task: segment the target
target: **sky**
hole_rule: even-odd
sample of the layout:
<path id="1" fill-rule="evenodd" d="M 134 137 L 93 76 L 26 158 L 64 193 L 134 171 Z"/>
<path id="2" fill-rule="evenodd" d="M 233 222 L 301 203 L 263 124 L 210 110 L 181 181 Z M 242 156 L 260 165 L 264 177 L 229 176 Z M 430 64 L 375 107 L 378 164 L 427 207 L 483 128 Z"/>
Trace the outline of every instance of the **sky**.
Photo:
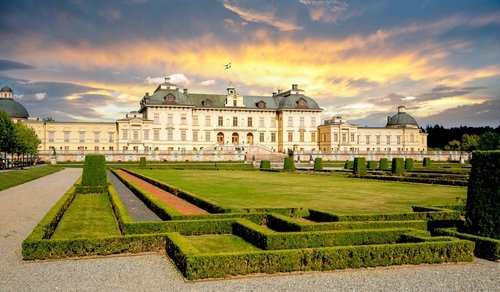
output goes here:
<path id="1" fill-rule="evenodd" d="M 385 126 L 387 116 L 395 114 L 399 105 L 406 105 L 406 112 L 415 117 L 421 127 L 437 124 L 447 127 L 462 126 L 500 126 L 500 1 L 496 0 L 379 0 L 167 0 L 64 0 L 27 1 L 0 0 L 0 87 L 9 86 L 14 90 L 14 99 L 26 106 L 31 117 L 51 117 L 58 121 L 113 121 L 124 117 L 125 113 L 139 109 L 139 103 L 146 92 L 152 93 L 165 77 L 194 93 L 224 94 L 231 83 L 241 95 L 272 95 L 273 91 L 290 89 L 292 84 L 297 84 L 323 108 L 323 119 L 340 116 L 359 126 Z M 232 68 L 224 69 L 230 62 Z"/>

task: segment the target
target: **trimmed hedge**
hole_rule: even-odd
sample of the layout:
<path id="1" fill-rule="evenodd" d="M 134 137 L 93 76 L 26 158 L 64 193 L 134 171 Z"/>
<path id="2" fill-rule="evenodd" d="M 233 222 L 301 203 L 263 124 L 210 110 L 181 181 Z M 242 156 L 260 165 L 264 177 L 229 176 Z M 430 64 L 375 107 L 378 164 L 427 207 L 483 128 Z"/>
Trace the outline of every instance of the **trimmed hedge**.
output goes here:
<path id="1" fill-rule="evenodd" d="M 296 170 L 294 162 L 293 157 L 285 157 L 284 162 L 283 171 L 291 171 L 291 172 Z"/>
<path id="2" fill-rule="evenodd" d="M 254 273 L 269 273 L 299 271 L 320 271 L 340 269 L 412 264 L 473 261 L 473 255 L 474 243 L 464 240 L 395 244 L 330 247 L 284 250 L 260 251 L 240 253 L 201 254 L 187 240 L 177 233 L 167 233 L 167 253 L 174 261 L 176 265 L 186 278 L 190 280 L 208 278 L 218 278 L 233 275 L 242 275 Z"/>
<path id="3" fill-rule="evenodd" d="M 271 164 L 269 160 L 261 160 L 259 168 L 262 169 L 271 169 Z"/>
<path id="4" fill-rule="evenodd" d="M 371 170 L 374 170 L 378 168 L 378 164 L 377 161 L 368 161 L 367 164 L 367 168 Z"/>
<path id="5" fill-rule="evenodd" d="M 403 158 L 393 158 L 392 161 L 391 170 L 392 174 L 399 175 L 403 174 L 404 172 L 404 167 L 405 163 Z"/>
<path id="6" fill-rule="evenodd" d="M 431 166 L 431 158 L 429 157 L 424 157 L 423 160 L 423 164 L 421 164 L 425 167 L 427 167 Z"/>
<path id="7" fill-rule="evenodd" d="M 322 158 L 318 157 L 316 157 L 314 161 L 314 170 L 316 171 L 323 170 L 323 163 Z"/>
<path id="8" fill-rule="evenodd" d="M 495 261 L 500 259 L 500 240 L 492 239 L 492 238 L 473 235 L 465 233 L 461 233 L 454 229 L 436 229 L 434 234 L 440 235 L 451 236 L 466 240 L 475 241 L 475 248 L 474 252 L 477 257 L 483 258 L 489 260 Z"/>
<path id="9" fill-rule="evenodd" d="M 366 163 L 366 161 L 364 157 L 356 157 L 354 158 L 353 167 L 353 174 L 356 176 L 363 176 L 367 174 Z"/>
<path id="10" fill-rule="evenodd" d="M 389 162 L 387 158 L 381 158 L 379 162 L 379 169 L 381 170 L 385 170 L 389 169 Z"/>
<path id="11" fill-rule="evenodd" d="M 496 239 L 500 239 L 500 150 L 494 151 L 474 151 L 471 162 L 472 168 L 470 175 L 467 197 L 466 210 L 466 227 L 469 233 L 480 236 L 489 237 Z"/>
<path id="12" fill-rule="evenodd" d="M 139 166 L 140 167 L 146 167 L 147 165 L 146 157 L 140 157 Z"/>
<path id="13" fill-rule="evenodd" d="M 405 170 L 412 170 L 414 167 L 414 162 L 412 158 L 406 158 L 405 161 L 404 166 Z"/>
<path id="14" fill-rule="evenodd" d="M 353 161 L 346 161 L 344 164 L 344 169 L 353 169 Z"/>
<path id="15" fill-rule="evenodd" d="M 312 209 L 308 209 L 310 214 L 308 219 L 318 222 L 325 222 L 348 221 L 391 221 L 414 220 L 456 220 L 460 219 L 461 212 L 452 210 L 448 210 L 425 212 L 402 213 L 382 214 L 374 214 L 346 215 L 338 215 L 322 211 Z"/>
<path id="16" fill-rule="evenodd" d="M 85 156 L 85 160 L 83 170 L 81 186 L 107 186 L 106 165 L 105 156 L 103 155 L 89 154 Z"/>

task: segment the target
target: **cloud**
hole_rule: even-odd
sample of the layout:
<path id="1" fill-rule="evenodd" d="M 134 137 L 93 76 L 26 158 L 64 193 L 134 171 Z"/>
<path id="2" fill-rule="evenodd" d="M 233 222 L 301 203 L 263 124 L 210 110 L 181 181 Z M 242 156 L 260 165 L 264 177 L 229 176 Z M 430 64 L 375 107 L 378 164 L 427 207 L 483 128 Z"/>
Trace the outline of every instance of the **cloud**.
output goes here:
<path id="1" fill-rule="evenodd" d="M 18 70 L 21 69 L 33 69 L 34 67 L 30 65 L 25 64 L 20 62 L 12 61 L 10 60 L 0 59 L 0 71 Z"/>
<path id="2" fill-rule="evenodd" d="M 479 103 L 468 105 L 462 105 L 448 109 L 433 115 L 428 116 L 422 119 L 422 123 L 430 125 L 439 124 L 448 127 L 461 125 L 474 126 L 485 126 L 489 125 L 495 127 L 500 126 L 500 118 L 498 114 L 500 111 L 500 99 L 489 100 Z"/>
<path id="3" fill-rule="evenodd" d="M 299 0 L 299 2 L 307 6 L 309 10 L 310 17 L 313 21 L 317 21 L 327 23 L 336 23 L 342 17 L 348 6 L 347 2 L 335 0 Z"/>
<path id="4" fill-rule="evenodd" d="M 200 85 L 205 86 L 209 86 L 217 84 L 215 83 L 217 82 L 213 79 L 209 80 L 205 80 L 200 82 Z"/>
<path id="5" fill-rule="evenodd" d="M 438 85 L 430 90 L 421 94 L 417 95 L 417 99 L 420 101 L 434 100 L 439 99 L 450 97 L 464 96 L 465 95 L 472 93 L 475 89 L 471 87 L 467 88 L 460 88 L 441 85 Z"/>
<path id="6" fill-rule="evenodd" d="M 45 92 L 41 93 L 35 93 L 34 95 L 35 99 L 40 101 L 44 99 L 45 99 L 45 98 L 47 94 L 48 93 Z"/>
<path id="7" fill-rule="evenodd" d="M 293 22 L 289 20 L 276 17 L 274 8 L 267 11 L 257 10 L 249 8 L 239 7 L 237 1 L 231 1 L 227 0 L 223 2 L 225 8 L 237 14 L 244 20 L 248 22 L 263 23 L 274 27 L 282 31 L 292 31 L 299 30 L 304 29 Z"/>

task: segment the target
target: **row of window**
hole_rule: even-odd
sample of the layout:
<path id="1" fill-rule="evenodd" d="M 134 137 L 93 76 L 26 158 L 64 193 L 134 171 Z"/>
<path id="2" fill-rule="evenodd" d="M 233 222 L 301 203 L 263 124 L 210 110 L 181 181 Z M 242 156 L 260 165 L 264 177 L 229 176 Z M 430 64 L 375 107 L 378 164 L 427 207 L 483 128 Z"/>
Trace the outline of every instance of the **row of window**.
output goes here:
<path id="1" fill-rule="evenodd" d="M 240 124 L 237 116 L 233 116 L 231 125 L 234 127 L 241 126 L 245 125 L 243 119 Z M 167 125 L 174 125 L 174 119 L 173 114 L 167 114 Z M 217 116 L 217 126 L 224 127 L 224 116 Z M 247 117 L 246 124 L 247 127 L 254 127 L 254 122 L 253 117 Z M 187 114 L 181 114 L 180 125 L 187 125 Z M 160 124 L 160 117 L 159 113 L 154 113 L 153 118 L 154 124 Z M 192 120 L 192 126 L 199 126 L 199 120 L 197 115 L 193 115 Z M 261 128 L 266 127 L 265 118 L 263 117 L 259 117 L 258 123 Z M 316 117 L 310 117 L 310 127 L 314 128 L 317 126 L 316 121 Z M 212 126 L 211 116 L 205 116 L 205 126 Z M 299 117 L 299 127 L 306 127 L 305 117 Z M 294 127 L 294 117 L 288 117 L 288 122 L 287 127 Z M 272 116 L 270 123 L 271 127 L 276 127 L 276 119 Z M 229 117 L 227 122 L 225 126 L 229 126 Z"/>
<path id="2" fill-rule="evenodd" d="M 69 143 L 71 139 L 71 132 L 69 131 L 64 131 L 63 134 L 63 140 L 65 143 Z M 88 142 L 86 136 L 86 132 L 79 132 L 79 137 L 78 142 L 83 143 Z M 97 143 L 101 142 L 101 132 L 94 132 L 93 134 L 94 142 Z M 48 134 L 48 141 L 51 142 L 55 142 L 55 131 L 49 131 Z M 111 132 L 108 132 L 108 142 L 113 143 L 115 140 L 115 133 Z"/>
<path id="3" fill-rule="evenodd" d="M 347 134 L 341 134 L 341 142 L 343 143 L 356 142 L 354 134 L 350 134 L 350 140 L 347 139 Z M 390 145 L 392 141 L 392 136 L 388 135 L 385 136 L 386 140 L 386 145 Z M 382 136 L 381 135 L 377 135 L 376 137 L 375 135 L 375 143 L 377 144 L 381 144 L 381 140 Z M 365 138 L 365 143 L 367 144 L 371 144 L 371 135 L 366 135 Z M 339 134 L 334 133 L 333 142 L 339 142 Z M 410 143 L 415 143 L 416 141 L 414 134 L 410 134 Z M 401 144 L 401 136 L 397 134 L 396 139 L 396 144 Z M 327 134 L 324 134 L 323 139 L 324 137 L 323 141 L 327 141 Z M 360 135 L 357 136 L 358 143 L 359 145 L 360 139 Z"/>

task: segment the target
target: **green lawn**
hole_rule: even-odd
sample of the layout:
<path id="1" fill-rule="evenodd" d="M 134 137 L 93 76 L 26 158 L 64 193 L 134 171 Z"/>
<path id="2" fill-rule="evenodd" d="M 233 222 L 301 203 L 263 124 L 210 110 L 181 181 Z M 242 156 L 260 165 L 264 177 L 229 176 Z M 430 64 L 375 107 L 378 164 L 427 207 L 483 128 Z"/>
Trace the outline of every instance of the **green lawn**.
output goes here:
<path id="1" fill-rule="evenodd" d="M 108 196 L 99 194 L 78 194 L 60 221 L 56 230 L 51 239 L 63 239 L 86 238 L 119 235 L 121 234 L 116 220 L 112 210 Z"/>
<path id="2" fill-rule="evenodd" d="M 135 169 L 135 171 L 210 200 L 224 207 L 243 208 L 263 208 L 296 207 L 313 208 L 343 214 L 402 212 L 410 212 L 412 205 L 436 205 L 457 203 L 457 198 L 466 199 L 467 188 L 459 187 L 382 181 L 348 178 L 339 174 L 329 175 L 320 175 L 301 173 L 288 173 L 229 171 L 175 170 Z"/>
<path id="3" fill-rule="evenodd" d="M 4 171 L 0 172 L 0 190 L 8 189 L 9 188 L 25 183 L 56 172 L 62 169 L 61 167 L 47 166 L 40 166 L 38 167 L 33 167 L 24 169 Z"/>
<path id="4" fill-rule="evenodd" d="M 224 234 L 222 235 L 210 235 L 190 236 L 186 236 L 191 244 L 202 253 L 213 253 L 234 252 L 251 251 L 260 250 L 259 248 L 247 242 L 241 238 L 237 236 L 229 234 Z"/>

